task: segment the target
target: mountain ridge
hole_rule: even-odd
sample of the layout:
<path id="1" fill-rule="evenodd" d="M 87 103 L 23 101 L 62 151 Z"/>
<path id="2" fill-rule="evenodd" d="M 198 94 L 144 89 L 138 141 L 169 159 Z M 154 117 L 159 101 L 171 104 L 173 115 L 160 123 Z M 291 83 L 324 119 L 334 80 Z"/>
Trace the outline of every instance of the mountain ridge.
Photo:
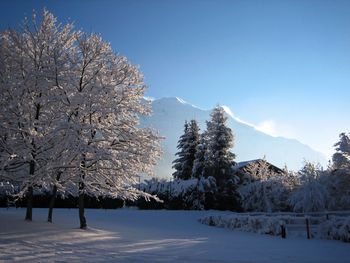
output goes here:
<path id="1" fill-rule="evenodd" d="M 313 162 L 318 162 L 324 165 L 327 163 L 325 156 L 308 145 L 292 138 L 287 138 L 280 136 L 272 136 L 256 129 L 254 125 L 248 123 L 234 115 L 228 107 L 226 107 L 225 111 L 228 117 L 228 126 L 232 129 L 235 139 L 235 144 L 232 150 L 237 156 L 236 161 L 243 161 L 261 158 L 265 155 L 267 160 L 277 166 L 282 167 L 286 164 L 289 169 L 298 170 L 302 165 L 304 159 Z M 161 177 L 168 178 L 172 175 L 171 162 L 175 159 L 176 147 L 179 137 L 183 132 L 184 121 L 194 119 L 198 121 L 201 131 L 205 130 L 206 127 L 205 122 L 210 119 L 210 114 L 211 110 L 202 109 L 178 97 L 165 97 L 158 99 L 146 99 L 151 104 L 152 110 L 152 115 L 140 119 L 141 126 L 154 128 L 158 130 L 161 136 L 165 137 L 162 146 L 164 152 L 163 157 L 155 168 L 155 174 Z"/>

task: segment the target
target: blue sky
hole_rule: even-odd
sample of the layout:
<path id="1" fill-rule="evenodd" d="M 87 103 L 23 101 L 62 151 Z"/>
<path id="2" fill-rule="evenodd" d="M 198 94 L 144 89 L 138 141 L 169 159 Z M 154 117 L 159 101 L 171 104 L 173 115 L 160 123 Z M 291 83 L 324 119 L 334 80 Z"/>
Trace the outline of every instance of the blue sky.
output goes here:
<path id="1" fill-rule="evenodd" d="M 74 1 L 62 0 L 50 1 L 13 0 L 0 2 L 0 30 L 9 27 L 16 27 L 26 14 L 30 16 L 33 9 L 39 11 L 45 6 L 57 16 L 60 22 L 74 21 L 77 28 L 85 31 L 101 33 L 102 37 L 112 45 L 115 51 L 128 57 L 132 63 L 139 65 L 149 86 L 147 96 L 158 98 L 168 96 L 177 96 L 197 106 L 208 109 L 219 103 L 230 107 L 233 113 L 238 117 L 273 135 L 295 138 L 330 156 L 333 151 L 333 145 L 342 131 L 350 131 L 350 1 L 295 0 L 291 1 L 221 1 L 217 0 L 185 1 L 150 0 L 136 1 L 118 1 L 96 0 Z"/>

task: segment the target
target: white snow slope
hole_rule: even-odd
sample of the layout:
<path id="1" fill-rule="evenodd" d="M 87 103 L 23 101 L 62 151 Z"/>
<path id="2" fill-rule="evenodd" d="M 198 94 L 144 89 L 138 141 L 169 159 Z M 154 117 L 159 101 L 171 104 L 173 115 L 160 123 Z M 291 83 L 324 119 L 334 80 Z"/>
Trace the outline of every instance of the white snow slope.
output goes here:
<path id="1" fill-rule="evenodd" d="M 350 254 L 349 244 L 337 241 L 321 240 L 309 240 L 302 238 L 296 238 L 283 239 L 273 236 L 242 232 L 207 226 L 198 222 L 198 218 L 214 213 L 213 211 L 143 211 L 130 209 L 108 210 L 96 210 L 90 209 L 86 211 L 88 223 L 91 228 L 87 230 L 78 230 L 78 211 L 74 209 L 55 209 L 54 214 L 54 224 L 45 223 L 47 209 L 34 209 L 34 222 L 23 221 L 25 209 L 8 209 L 0 209 L 0 262 L 148 262 L 223 262 L 256 263 L 260 262 L 273 263 L 293 262 L 298 263 L 308 262 L 323 263 L 332 263 L 349 262 Z M 215 210 L 215 214 L 222 213 Z"/>
<path id="2" fill-rule="evenodd" d="M 289 169 L 299 170 L 303 163 L 304 159 L 314 162 L 319 162 L 323 165 L 328 164 L 323 154 L 318 152 L 294 139 L 289 139 L 281 137 L 274 137 L 257 130 L 252 126 L 244 122 L 236 117 L 226 108 L 229 117 L 228 124 L 233 131 L 235 136 L 235 145 L 232 150 L 237 156 L 237 161 L 244 161 L 266 157 L 268 161 L 282 168 L 286 163 Z M 175 157 L 177 142 L 182 133 L 185 120 L 195 119 L 199 122 L 202 132 L 206 127 L 205 121 L 210 119 L 210 111 L 200 109 L 178 98 L 164 98 L 151 101 L 153 113 L 150 117 L 141 118 L 141 126 L 149 126 L 159 130 L 161 135 L 166 137 L 162 144 L 164 153 L 163 158 L 159 163 L 155 170 L 158 177 L 170 178 L 172 173 L 171 164 Z"/>

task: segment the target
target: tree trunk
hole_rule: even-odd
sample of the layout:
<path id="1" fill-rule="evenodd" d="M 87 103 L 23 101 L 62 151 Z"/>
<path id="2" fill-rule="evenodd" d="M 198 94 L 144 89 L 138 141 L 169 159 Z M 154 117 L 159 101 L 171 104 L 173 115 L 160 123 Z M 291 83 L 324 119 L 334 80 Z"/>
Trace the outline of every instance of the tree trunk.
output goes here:
<path id="1" fill-rule="evenodd" d="M 27 202 L 26 215 L 25 220 L 32 221 L 32 217 L 33 199 L 33 186 L 29 186 L 28 188 L 27 195 Z M 34 174 L 35 170 L 35 163 L 32 159 L 32 161 L 30 161 L 29 170 L 29 174 L 31 178 Z"/>
<path id="2" fill-rule="evenodd" d="M 86 229 L 87 227 L 86 219 L 84 213 L 84 190 L 85 186 L 84 182 L 85 176 L 85 170 L 81 171 L 81 181 L 79 184 L 79 198 L 78 202 L 79 212 L 80 228 L 82 229 Z M 86 158 L 85 154 L 82 154 L 82 158 L 81 167 L 85 168 L 86 166 Z"/>
<path id="3" fill-rule="evenodd" d="M 27 204 L 26 215 L 25 220 L 32 221 L 32 217 L 33 199 L 33 186 L 29 186 L 28 188 L 27 197 Z M 34 175 L 35 169 L 35 155 L 36 157 L 35 150 L 36 148 L 34 139 L 32 139 L 31 144 L 33 148 L 32 153 L 32 159 L 29 164 L 29 174 L 31 180 Z M 35 105 L 36 107 L 35 120 L 39 120 L 39 116 L 41 107 L 40 103 Z M 40 92 L 39 97 L 41 97 L 41 93 Z M 37 128 L 34 129 L 37 131 Z"/>
<path id="4" fill-rule="evenodd" d="M 30 221 L 32 221 L 32 215 L 33 199 L 33 187 L 31 186 L 29 187 L 28 188 L 26 197 L 27 199 L 27 204 L 25 220 Z"/>
<path id="5" fill-rule="evenodd" d="M 86 219 L 84 213 L 84 183 L 80 183 L 79 188 L 79 197 L 78 204 L 79 210 L 80 228 L 82 229 L 86 229 L 87 227 Z"/>
<path id="6" fill-rule="evenodd" d="M 57 194 L 57 186 L 56 184 L 53 186 L 52 193 L 49 205 L 48 218 L 48 222 L 52 223 L 52 215 L 55 202 Z M 59 182 L 62 171 L 58 171 L 56 177 L 56 181 Z"/>
<path id="7" fill-rule="evenodd" d="M 54 185 L 52 190 L 52 194 L 50 199 L 48 215 L 48 222 L 52 223 L 52 215 L 55 202 L 57 191 L 57 187 L 58 186 Z"/>

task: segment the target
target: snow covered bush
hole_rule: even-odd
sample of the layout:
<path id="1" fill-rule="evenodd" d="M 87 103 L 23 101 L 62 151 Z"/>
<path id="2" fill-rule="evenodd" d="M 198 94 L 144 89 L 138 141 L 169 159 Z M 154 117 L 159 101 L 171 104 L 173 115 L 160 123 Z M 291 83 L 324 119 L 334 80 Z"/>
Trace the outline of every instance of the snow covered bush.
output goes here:
<path id="1" fill-rule="evenodd" d="M 327 209 L 327 205 L 329 198 L 327 187 L 326 185 L 322 183 L 320 179 L 323 172 L 320 166 L 313 164 L 307 161 L 304 166 L 298 173 L 300 179 L 300 183 L 293 192 L 289 200 L 294 212 L 314 212 L 323 211 Z"/>
<path id="2" fill-rule="evenodd" d="M 262 234 L 281 235 L 281 225 L 285 224 L 283 220 L 279 217 L 259 216 L 254 216 L 234 214 L 235 215 L 219 215 L 209 216 L 199 219 L 199 222 L 210 226 L 214 226 L 231 229 L 232 230 L 236 229 L 240 231 L 251 232 Z"/>
<path id="3" fill-rule="evenodd" d="M 171 197 L 177 197 L 182 196 L 186 193 L 192 191 L 197 187 L 198 183 L 198 179 L 184 180 L 178 180 L 168 181 L 164 179 L 161 179 L 153 178 L 150 180 L 145 180 L 145 183 L 141 183 L 139 188 L 148 193 L 165 195 L 169 195 Z"/>
<path id="4" fill-rule="evenodd" d="M 241 199 L 242 206 L 245 211 L 262 211 L 271 212 L 275 210 L 272 203 L 272 197 L 271 193 L 272 185 L 270 181 L 256 181 L 243 186 L 238 189 Z"/>
<path id="5" fill-rule="evenodd" d="M 251 179 L 243 183 L 238 189 L 241 199 L 242 208 L 246 211 L 258 211 L 265 212 L 286 211 L 290 210 L 287 201 L 292 190 L 295 184 L 296 179 L 294 174 L 290 172 L 286 172 L 282 174 L 278 174 L 269 169 L 268 163 L 264 162 L 254 163 L 250 164 Z"/>
<path id="6" fill-rule="evenodd" d="M 294 211 L 307 212 L 329 210 L 350 210 L 350 139 L 349 134 L 341 133 L 339 142 L 334 145 L 336 150 L 333 156 L 333 163 L 331 163 L 327 170 L 323 170 L 319 165 L 315 165 L 311 163 L 306 162 L 303 168 L 298 172 L 300 179 L 299 185 L 296 188 L 289 200 L 290 203 Z"/>
<path id="7" fill-rule="evenodd" d="M 164 201 L 164 204 L 148 203 L 139 203 L 142 208 L 158 208 L 181 209 L 200 210 L 204 209 L 208 209 L 208 196 L 212 196 L 217 190 L 215 178 L 211 177 L 205 178 L 199 178 L 201 179 L 179 180 L 167 181 L 163 179 L 158 179 L 154 178 L 151 180 L 147 180 L 143 183 L 140 184 L 140 189 L 150 194 L 158 196 L 162 200 Z"/>
<path id="8" fill-rule="evenodd" d="M 212 215 L 201 218 L 199 222 L 210 226 L 214 226 L 236 230 L 263 234 L 278 235 L 282 235 L 282 225 L 286 230 L 289 236 L 294 234 L 301 235 L 306 237 L 305 216 L 298 214 L 289 213 L 281 215 L 271 214 L 238 214 L 216 215 Z M 312 233 L 313 238 L 328 239 L 340 240 L 346 242 L 350 242 L 350 216 L 346 216 L 330 215 L 328 220 L 324 214 L 319 214 L 311 217 L 308 217 L 311 224 L 317 226 Z"/>
<path id="9" fill-rule="evenodd" d="M 331 219 L 325 221 L 319 225 L 319 228 L 320 238 L 329 239 L 340 240 L 344 242 L 350 242 L 350 216 L 344 217 L 337 217 L 333 216 L 329 218 Z"/>

